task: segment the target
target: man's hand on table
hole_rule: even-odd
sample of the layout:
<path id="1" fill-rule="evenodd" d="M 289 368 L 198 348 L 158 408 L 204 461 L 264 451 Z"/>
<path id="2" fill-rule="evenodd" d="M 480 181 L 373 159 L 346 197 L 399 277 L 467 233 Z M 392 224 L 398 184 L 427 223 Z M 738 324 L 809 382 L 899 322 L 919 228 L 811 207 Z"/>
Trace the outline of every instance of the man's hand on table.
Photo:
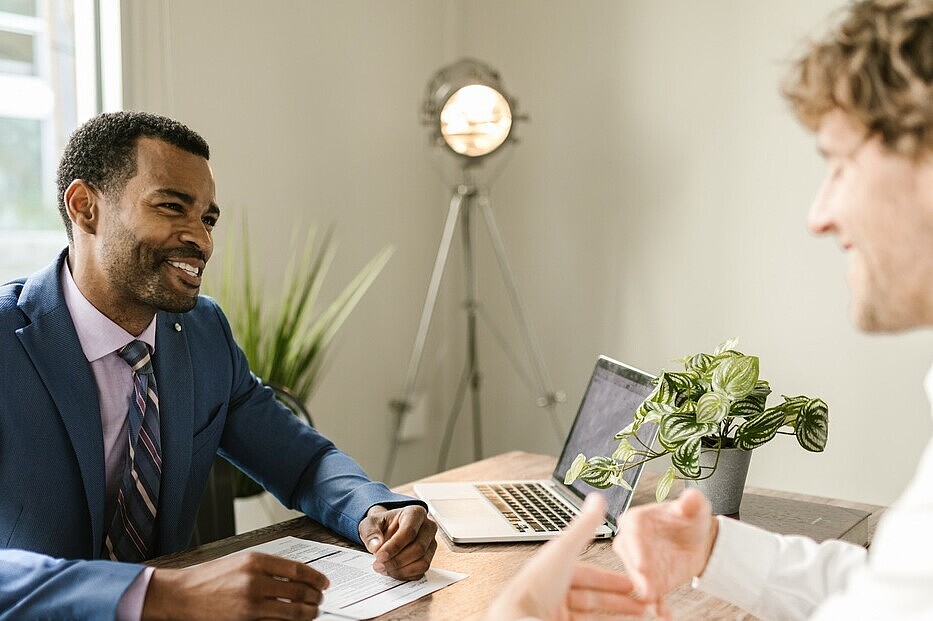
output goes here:
<path id="1" fill-rule="evenodd" d="M 368 551 L 376 557 L 372 568 L 377 572 L 397 579 L 408 580 L 421 578 L 429 568 L 437 546 L 435 538 L 437 526 L 428 516 L 426 511 L 421 505 L 412 505 L 389 510 L 377 504 L 368 510 L 366 517 L 359 524 L 359 534 Z"/>
<path id="2" fill-rule="evenodd" d="M 316 617 L 328 580 L 324 575 L 302 563 L 275 556 L 252 552 L 222 558 L 183 569 L 156 569 L 151 577 L 143 607 L 142 618 L 146 620 L 169 619 L 203 620 L 228 619 L 307 619 Z"/>

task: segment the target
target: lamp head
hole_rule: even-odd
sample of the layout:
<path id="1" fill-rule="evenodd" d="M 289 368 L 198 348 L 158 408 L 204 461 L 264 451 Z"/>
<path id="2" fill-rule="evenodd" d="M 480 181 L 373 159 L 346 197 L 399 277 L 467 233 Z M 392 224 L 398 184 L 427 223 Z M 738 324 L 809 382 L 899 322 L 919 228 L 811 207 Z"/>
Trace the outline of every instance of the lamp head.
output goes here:
<path id="1" fill-rule="evenodd" d="M 516 101 L 508 95 L 502 86 L 499 74 L 489 66 L 475 59 L 464 58 L 439 70 L 428 83 L 423 108 L 423 123 L 429 126 L 435 144 L 445 146 L 469 161 L 476 161 L 494 152 L 512 138 L 513 121 L 519 119 L 515 113 Z"/>

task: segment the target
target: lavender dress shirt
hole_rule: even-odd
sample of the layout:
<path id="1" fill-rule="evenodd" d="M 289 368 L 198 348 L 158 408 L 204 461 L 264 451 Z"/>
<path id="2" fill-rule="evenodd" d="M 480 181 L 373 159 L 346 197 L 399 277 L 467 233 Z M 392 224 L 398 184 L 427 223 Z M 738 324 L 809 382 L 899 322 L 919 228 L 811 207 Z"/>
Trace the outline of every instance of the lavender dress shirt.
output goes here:
<path id="1" fill-rule="evenodd" d="M 64 298 L 76 330 L 84 354 L 90 364 L 98 391 L 104 448 L 106 503 L 104 524 L 109 525 L 113 515 L 116 496 L 121 483 L 127 451 L 127 412 L 133 392 L 132 370 L 116 352 L 133 340 L 142 340 L 155 352 L 156 317 L 139 336 L 132 335 L 105 316 L 87 300 L 78 288 L 65 261 L 62 268 L 62 278 Z M 147 568 L 131 585 L 124 594 L 117 609 L 117 621 L 139 621 L 146 593 L 154 568 Z"/>

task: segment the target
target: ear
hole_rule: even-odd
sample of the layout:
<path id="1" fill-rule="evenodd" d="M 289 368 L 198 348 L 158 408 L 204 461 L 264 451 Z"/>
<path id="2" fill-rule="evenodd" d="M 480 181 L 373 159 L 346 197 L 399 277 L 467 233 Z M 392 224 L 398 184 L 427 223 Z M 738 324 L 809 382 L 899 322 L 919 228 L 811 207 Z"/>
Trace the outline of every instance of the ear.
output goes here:
<path id="1" fill-rule="evenodd" d="M 74 227 L 88 234 L 95 234 L 100 218 L 99 213 L 101 196 L 88 182 L 75 178 L 64 192 L 64 203 L 69 217 Z"/>

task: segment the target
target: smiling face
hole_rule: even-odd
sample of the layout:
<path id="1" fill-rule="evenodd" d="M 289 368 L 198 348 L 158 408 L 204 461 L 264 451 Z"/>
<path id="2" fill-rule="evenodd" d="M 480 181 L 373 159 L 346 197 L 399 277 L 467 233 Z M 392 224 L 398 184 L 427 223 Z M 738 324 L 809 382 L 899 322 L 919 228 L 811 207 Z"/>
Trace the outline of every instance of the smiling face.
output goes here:
<path id="1" fill-rule="evenodd" d="M 857 327 L 868 332 L 895 331 L 933 324 L 933 155 L 926 151 L 916 158 L 896 153 L 885 147 L 878 136 L 868 134 L 864 127 L 842 111 L 834 110 L 824 115 L 819 124 L 817 134 L 818 146 L 828 165 L 827 175 L 810 211 L 809 227 L 815 234 L 834 234 L 849 257 L 848 282 L 851 294 L 851 318 Z"/>
<path id="2" fill-rule="evenodd" d="M 77 261 L 72 263 L 72 272 L 81 291 L 99 310 L 133 334 L 138 334 L 150 322 L 156 311 L 186 312 L 196 305 L 203 271 L 213 251 L 212 230 L 219 216 L 212 173 L 206 159 L 157 139 L 143 137 L 138 140 L 136 152 L 136 174 L 128 181 L 119 197 L 108 197 L 95 190 L 89 201 L 96 204 L 96 222 L 82 227 L 87 234 L 75 239 L 78 245 Z"/>

